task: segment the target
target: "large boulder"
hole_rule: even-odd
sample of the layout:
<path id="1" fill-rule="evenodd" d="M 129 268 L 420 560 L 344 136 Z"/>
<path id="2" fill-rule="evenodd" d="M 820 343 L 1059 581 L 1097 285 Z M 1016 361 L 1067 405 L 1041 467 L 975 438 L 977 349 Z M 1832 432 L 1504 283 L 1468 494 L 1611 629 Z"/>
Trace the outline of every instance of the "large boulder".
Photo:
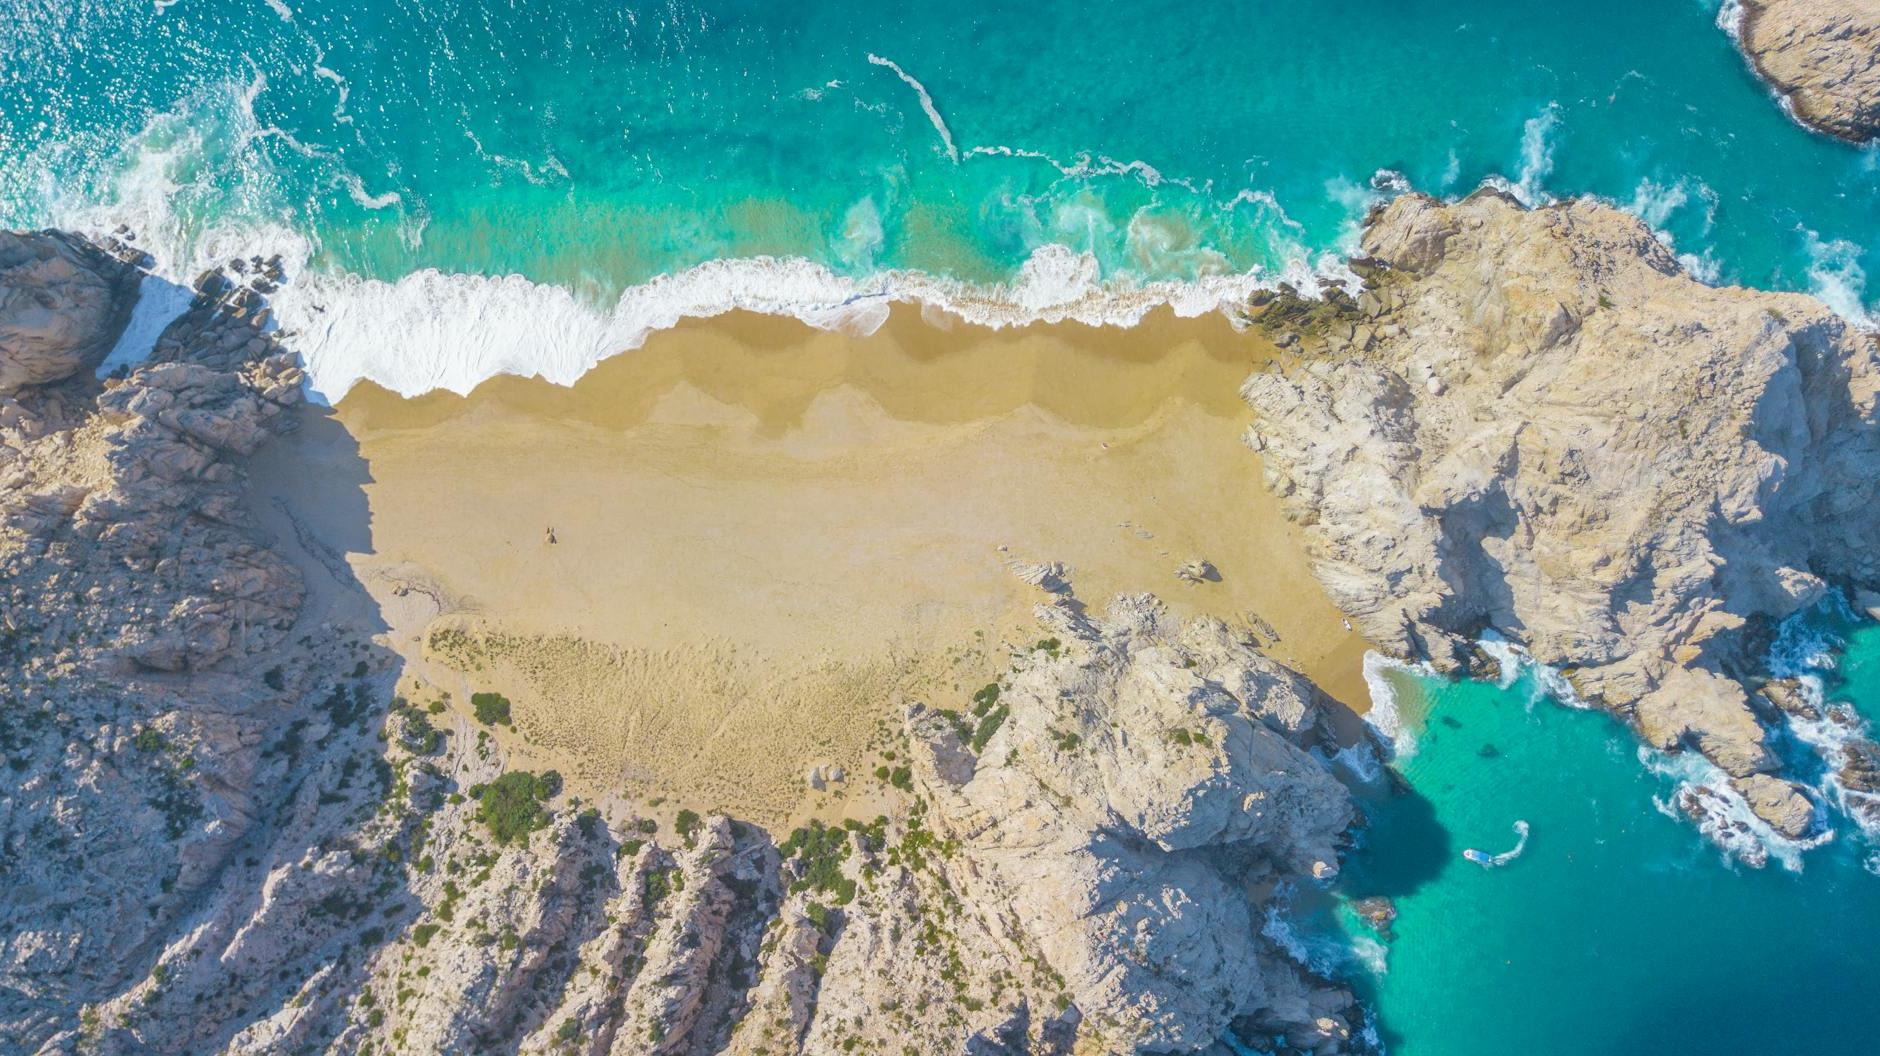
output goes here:
<path id="1" fill-rule="evenodd" d="M 12 395 L 25 386 L 55 382 L 100 362 L 111 349 L 128 318 L 140 276 L 137 270 L 84 240 L 54 232 L 26 233 L 0 231 L 0 396 Z"/>

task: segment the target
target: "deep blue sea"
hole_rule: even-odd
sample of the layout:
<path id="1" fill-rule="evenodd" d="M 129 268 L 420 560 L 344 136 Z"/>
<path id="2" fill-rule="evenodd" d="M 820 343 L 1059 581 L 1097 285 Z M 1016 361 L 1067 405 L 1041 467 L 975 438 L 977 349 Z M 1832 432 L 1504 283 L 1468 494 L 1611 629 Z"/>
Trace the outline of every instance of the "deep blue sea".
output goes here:
<path id="1" fill-rule="evenodd" d="M 468 387 L 499 370 L 566 380 L 681 316 L 749 306 L 833 325 L 915 299 L 991 322 L 1055 317 L 1127 323 L 1158 303 L 1195 313 L 1242 296 L 1256 284 L 1337 272 L 1366 208 L 1394 187 L 1458 196 L 1492 179 L 1528 200 L 1599 194 L 1645 217 L 1706 281 L 1814 291 L 1857 320 L 1877 309 L 1865 275 L 1880 265 L 1880 164 L 1875 153 L 1809 134 L 1786 118 L 1731 45 L 1713 0 L 1249 0 L 1209 3 L 607 3 L 527 0 L 0 0 L 0 225 L 129 228 L 178 281 L 234 252 L 283 254 L 296 276 L 275 308 L 329 399 L 366 377 L 402 392 Z M 1532 672 L 1503 687 L 1394 679 L 1418 748 L 1397 760 L 1407 791 L 1374 793 L 1371 828 L 1339 894 L 1390 893 L 1401 915 L 1387 944 L 1336 901 L 1301 906 L 1293 927 L 1316 959 L 1359 977 L 1391 1053 L 1437 1055 L 1880 1053 L 1880 885 L 1869 840 L 1830 806 L 1837 836 L 1810 851 L 1780 848 L 1761 869 L 1728 859 L 1665 804 L 1698 775 L 1650 757 L 1611 719 L 1537 698 Z M 1825 687 L 1869 716 L 1880 710 L 1880 636 L 1837 625 L 1850 649 Z M 1507 850 L 1515 819 L 1531 825 L 1523 855 L 1492 871 L 1461 860 L 1463 846 Z"/>

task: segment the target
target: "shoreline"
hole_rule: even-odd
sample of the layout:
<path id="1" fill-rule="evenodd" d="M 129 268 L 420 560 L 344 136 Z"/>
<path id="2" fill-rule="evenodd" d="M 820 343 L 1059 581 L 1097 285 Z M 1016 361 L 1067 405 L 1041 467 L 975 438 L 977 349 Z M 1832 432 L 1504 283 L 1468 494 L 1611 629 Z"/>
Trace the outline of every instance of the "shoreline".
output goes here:
<path id="1" fill-rule="evenodd" d="M 1154 592 L 1176 620 L 1208 615 L 1244 629 L 1356 714 L 1367 707 L 1360 660 L 1367 646 L 1323 595 L 1295 530 L 1261 482 L 1259 457 L 1240 439 L 1253 417 L 1237 394 L 1241 380 L 1282 354 L 1255 331 L 1238 332 L 1219 313 L 1186 320 L 1163 308 L 1130 329 L 1059 323 L 996 330 L 902 306 L 865 337 L 817 329 L 794 319 L 740 312 L 681 323 L 565 385 L 500 375 L 463 396 L 437 391 L 410 398 L 364 384 L 256 461 L 257 505 L 285 509 L 317 535 L 334 502 L 319 483 L 361 477 L 371 541 L 352 550 L 351 569 L 374 596 L 410 669 L 458 698 L 493 689 L 515 700 L 518 731 L 498 732 L 507 749 L 601 797 L 622 783 L 636 799 L 672 798 L 776 823 L 845 809 L 841 794 L 815 795 L 803 782 L 810 767 L 872 770 L 897 699 L 951 707 L 999 672 L 1009 651 L 1038 636 L 1031 610 L 1052 596 L 1023 581 L 1011 566 L 1062 562 L 1077 598 L 1097 613 L 1119 594 Z M 1212 566 L 1202 583 L 1182 582 L 1176 569 L 1197 558 Z M 355 447 L 360 465 L 349 472 L 322 460 Z"/>

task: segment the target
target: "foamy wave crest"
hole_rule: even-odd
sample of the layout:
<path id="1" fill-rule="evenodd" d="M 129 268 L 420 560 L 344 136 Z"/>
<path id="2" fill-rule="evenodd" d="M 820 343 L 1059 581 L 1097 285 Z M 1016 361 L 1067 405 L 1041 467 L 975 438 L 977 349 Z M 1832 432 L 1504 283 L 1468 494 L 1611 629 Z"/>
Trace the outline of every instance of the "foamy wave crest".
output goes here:
<path id="1" fill-rule="evenodd" d="M 1560 106 L 1556 103 L 1549 103 L 1548 107 L 1535 117 L 1525 122 L 1520 147 L 1520 161 L 1514 180 L 1499 175 L 1487 177 L 1484 184 L 1510 194 L 1525 206 L 1532 208 L 1553 202 L 1555 198 L 1543 188 L 1554 167 L 1553 136 L 1559 125 Z"/>
<path id="2" fill-rule="evenodd" d="M 1837 665 L 1837 654 L 1847 643 L 1836 627 L 1819 618 L 1822 612 L 1801 612 L 1781 623 L 1768 656 L 1768 668 L 1776 678 L 1793 678 L 1812 714 L 1796 714 L 1785 717 L 1788 731 L 1819 758 L 1824 767 L 1814 792 L 1851 821 L 1870 844 L 1880 842 L 1880 795 L 1849 787 L 1841 777 L 1861 755 L 1874 751 L 1873 728 L 1846 702 L 1827 700 L 1824 675 Z M 1857 619 L 1843 596 L 1832 591 L 1824 601 L 1825 615 L 1836 624 L 1846 625 Z"/>
<path id="3" fill-rule="evenodd" d="M 1510 689 L 1524 675 L 1532 681 L 1528 701 L 1529 707 L 1545 699 L 1550 699 L 1576 709 L 1585 710 L 1590 706 L 1581 699 L 1566 676 L 1556 669 L 1535 661 L 1525 648 L 1508 640 L 1493 629 L 1484 632 L 1477 646 L 1498 664 L 1498 689 Z"/>
<path id="4" fill-rule="evenodd" d="M 921 107 L 938 134 L 949 158 L 956 164 L 960 161 L 960 153 L 949 129 L 927 89 L 921 82 L 909 74 L 895 62 L 871 52 L 867 57 L 868 63 L 889 69 L 916 93 Z"/>
<path id="5" fill-rule="evenodd" d="M 1853 242 L 1842 239 L 1822 240 L 1816 231 L 1805 231 L 1807 250 L 1810 261 L 1807 271 L 1810 292 L 1849 322 L 1866 329 L 1880 328 L 1880 324 L 1864 305 L 1866 274 L 1860 262 L 1861 248 Z"/>
<path id="6" fill-rule="evenodd" d="M 568 385 L 606 356 L 640 346 L 650 334 L 687 318 L 706 318 L 737 310 L 793 317 L 818 328 L 865 334 L 885 323 L 891 303 L 905 303 L 943 310 L 971 322 L 995 328 L 1038 322 L 1130 326 L 1158 307 L 1188 318 L 1234 305 L 1275 281 L 1254 272 L 1169 281 L 1103 280 L 1095 256 L 1050 243 L 1035 250 L 1011 283 L 979 285 L 902 270 L 853 279 L 802 258 L 748 258 L 713 261 L 627 289 L 609 310 L 596 310 L 565 289 L 514 276 L 485 277 L 424 270 L 391 282 L 350 276 L 306 276 L 289 284 L 275 298 L 276 317 L 305 362 L 315 393 L 335 400 L 363 379 L 408 396 L 439 388 L 464 393 L 497 373 L 537 376 Z M 1319 288 L 1316 275 L 1300 267 L 1276 277 L 1311 291 Z"/>
<path id="7" fill-rule="evenodd" d="M 425 223 L 423 204 L 392 189 L 377 191 L 330 154 L 258 119 L 254 105 L 268 81 L 258 73 L 252 80 L 206 86 L 120 144 L 63 144 L 35 156 L 0 161 L 0 217 L 22 226 L 54 226 L 101 235 L 126 228 L 155 260 L 154 275 L 187 288 L 198 274 L 240 258 L 280 257 L 291 280 L 272 299 L 285 344 L 303 357 L 314 395 L 333 401 L 364 379 L 409 396 L 440 387 L 462 393 L 496 374 L 519 374 L 569 384 L 605 356 L 635 348 L 651 333 L 681 321 L 741 310 L 788 316 L 818 327 L 866 334 L 881 325 L 893 303 L 917 304 L 991 327 L 1068 321 L 1127 327 L 1160 306 L 1188 318 L 1242 303 L 1256 290 L 1287 282 L 1307 293 L 1319 292 L 1324 278 L 1356 283 L 1342 257 L 1323 253 L 1315 265 L 1303 244 L 1278 246 L 1282 270 L 1234 272 L 1222 258 L 1182 258 L 1184 278 L 1139 280 L 1133 268 L 1107 278 L 1097 256 L 1044 238 L 1010 282 L 977 284 L 909 271 L 870 271 L 883 239 L 879 208 L 866 198 L 845 217 L 839 253 L 848 275 L 803 258 L 738 258 L 713 261 L 628 288 L 610 305 L 593 303 L 564 288 L 527 279 L 421 270 L 392 280 L 313 271 L 320 244 L 283 222 L 302 215 L 282 188 L 269 152 L 282 149 L 321 161 L 325 177 L 357 206 L 394 213 L 400 236 L 415 246 Z M 132 361 L 177 308 L 172 298 L 147 304 L 111 365 Z M 1142 216 L 1132 220 L 1133 252 L 1159 259 L 1180 239 Z M 1103 158 L 1087 171 L 1165 183 L 1150 165 Z M 1247 191 L 1219 208 L 1269 208 L 1281 228 L 1290 223 L 1269 196 Z M 552 157 L 526 173 L 532 177 L 566 176 Z M 74 177 L 73 155 L 102 158 Z M 931 115 L 950 151 L 958 151 L 936 110 Z"/>
<path id="8" fill-rule="evenodd" d="M 1384 766 L 1375 748 L 1366 741 L 1340 748 L 1329 754 L 1318 748 L 1311 749 L 1310 754 L 1328 770 L 1337 775 L 1342 773 L 1350 780 L 1365 786 L 1375 785 L 1384 778 Z"/>

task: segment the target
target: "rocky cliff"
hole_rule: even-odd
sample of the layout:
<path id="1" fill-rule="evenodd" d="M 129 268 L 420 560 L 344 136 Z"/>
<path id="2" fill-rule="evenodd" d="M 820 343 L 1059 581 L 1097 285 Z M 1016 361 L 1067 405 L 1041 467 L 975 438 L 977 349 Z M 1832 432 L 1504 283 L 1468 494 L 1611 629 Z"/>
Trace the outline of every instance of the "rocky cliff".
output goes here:
<path id="1" fill-rule="evenodd" d="M 512 770 L 495 744 L 374 639 L 381 626 L 343 560 L 274 520 L 248 493 L 249 455 L 318 417 L 298 408 L 300 374 L 269 328 L 265 299 L 280 275 L 268 261 L 241 262 L 198 281 L 194 305 L 161 336 L 148 360 L 104 381 L 89 371 L 122 330 L 138 285 L 131 254 L 44 234 L 10 237 L 9 250 L 37 263 L 0 273 L 0 359 L 17 383 L 0 401 L 0 564 L 6 673 L 0 739 L 10 770 L 0 814 L 0 1050 L 27 1053 L 491 1053 L 688 1054 L 1224 1051 L 1226 1037 L 1289 1054 L 1366 1051 L 1360 1014 L 1348 992 L 1299 966 L 1262 932 L 1270 902 L 1290 884 L 1330 880 L 1355 809 L 1324 763 L 1325 699 L 1222 623 L 1172 624 L 1150 597 L 1123 598 L 1100 620 L 1065 593 L 1040 610 L 1041 636 L 966 716 L 909 703 L 877 818 L 806 827 L 783 840 L 729 817 L 609 817 L 566 796 L 556 775 Z"/>
<path id="2" fill-rule="evenodd" d="M 1406 194 L 1372 216 L 1355 266 L 1366 288 L 1319 302 L 1276 297 L 1260 320 L 1295 352 L 1289 363 L 1251 377 L 1242 393 L 1259 414 L 1249 437 L 1290 516 L 1308 527 L 1319 579 L 1373 640 L 1452 669 L 1468 663 L 1474 640 L 1492 628 L 1567 675 L 1582 698 L 1632 719 L 1653 746 L 1698 749 L 1724 770 L 1768 824 L 1796 836 L 1812 827 L 1809 801 L 1779 771 L 1768 725 L 1777 710 L 1752 693 L 1772 623 L 1816 601 L 1831 585 L 1858 586 L 1876 579 L 1876 394 L 1880 381 L 1875 342 L 1807 296 L 1708 287 L 1692 279 L 1640 220 L 1591 199 L 1532 209 L 1486 190 L 1454 205 Z"/>
<path id="3" fill-rule="evenodd" d="M 1741 12 L 1735 35 L 1755 70 L 1780 93 L 1797 119 L 1819 131 L 1861 143 L 1880 135 L 1880 5 L 1870 0 L 1740 0 Z"/>

